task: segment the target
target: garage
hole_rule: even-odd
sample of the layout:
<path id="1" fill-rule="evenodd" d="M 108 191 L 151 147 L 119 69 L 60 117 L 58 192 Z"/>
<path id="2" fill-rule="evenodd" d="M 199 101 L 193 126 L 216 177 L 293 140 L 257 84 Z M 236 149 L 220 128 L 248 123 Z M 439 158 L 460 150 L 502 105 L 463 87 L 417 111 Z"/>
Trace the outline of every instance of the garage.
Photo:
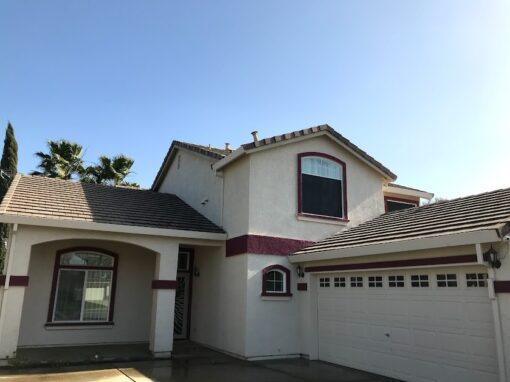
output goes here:
<path id="1" fill-rule="evenodd" d="M 316 275 L 318 316 L 318 355 L 321 360 L 408 381 L 462 381 L 467 382 L 498 381 L 498 362 L 491 305 L 488 296 L 486 268 L 476 265 L 457 266 L 376 271 L 351 271 Z"/>

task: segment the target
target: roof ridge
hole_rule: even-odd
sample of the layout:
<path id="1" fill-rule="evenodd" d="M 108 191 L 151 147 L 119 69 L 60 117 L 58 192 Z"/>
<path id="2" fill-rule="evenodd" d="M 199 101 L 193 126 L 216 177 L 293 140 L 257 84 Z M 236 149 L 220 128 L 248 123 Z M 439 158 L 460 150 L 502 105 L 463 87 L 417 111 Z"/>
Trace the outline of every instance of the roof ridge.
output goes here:
<path id="1" fill-rule="evenodd" d="M 29 178 L 40 179 L 44 181 L 52 181 L 75 185 L 83 185 L 88 186 L 92 188 L 101 188 L 130 191 L 137 192 L 142 192 L 154 194 L 161 194 L 160 192 L 154 191 L 150 189 L 146 189 L 126 187 L 121 187 L 113 185 L 109 185 L 93 183 L 83 182 L 78 180 L 66 179 L 55 178 L 38 175 L 35 175 L 18 173 L 17 175 L 20 175 L 20 179 L 22 177 Z M 164 193 L 170 195 L 177 196 L 176 194 L 172 193 Z"/>

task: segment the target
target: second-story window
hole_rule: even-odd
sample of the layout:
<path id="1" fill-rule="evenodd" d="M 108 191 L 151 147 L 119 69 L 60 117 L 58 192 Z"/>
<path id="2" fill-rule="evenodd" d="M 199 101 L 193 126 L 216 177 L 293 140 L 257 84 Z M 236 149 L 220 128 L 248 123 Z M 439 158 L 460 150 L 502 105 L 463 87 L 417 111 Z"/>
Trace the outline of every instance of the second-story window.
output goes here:
<path id="1" fill-rule="evenodd" d="M 315 153 L 303 153 L 298 156 L 299 164 L 299 213 L 331 218 L 346 219 L 347 217 L 345 179 L 345 164 L 341 161 L 327 154 Z"/>

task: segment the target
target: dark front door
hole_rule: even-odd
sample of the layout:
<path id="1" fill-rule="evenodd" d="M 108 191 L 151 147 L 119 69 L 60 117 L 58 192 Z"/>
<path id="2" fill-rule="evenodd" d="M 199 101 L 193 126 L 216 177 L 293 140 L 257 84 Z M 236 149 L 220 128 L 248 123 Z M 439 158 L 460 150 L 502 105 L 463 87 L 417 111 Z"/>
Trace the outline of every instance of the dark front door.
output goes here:
<path id="1" fill-rule="evenodd" d="M 177 282 L 177 286 L 175 300 L 174 327 L 174 339 L 184 339 L 188 338 L 189 334 L 190 310 L 192 271 L 193 254 L 191 250 L 180 250 L 178 261 Z"/>

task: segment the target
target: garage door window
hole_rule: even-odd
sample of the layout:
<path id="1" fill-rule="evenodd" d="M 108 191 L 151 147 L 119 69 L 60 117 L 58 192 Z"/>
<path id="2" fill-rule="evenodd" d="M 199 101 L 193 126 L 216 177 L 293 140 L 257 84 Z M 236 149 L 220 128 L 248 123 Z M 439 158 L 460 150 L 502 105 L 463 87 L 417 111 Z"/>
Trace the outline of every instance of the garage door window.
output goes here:
<path id="1" fill-rule="evenodd" d="M 371 288 L 376 287 L 378 288 L 383 287 L 383 280 L 382 276 L 370 276 L 369 279 L 369 287 Z"/>
<path id="2" fill-rule="evenodd" d="M 456 274 L 437 274 L 436 276 L 437 282 L 437 286 L 440 287 L 457 287 L 457 278 Z"/>
<path id="3" fill-rule="evenodd" d="M 429 276 L 427 275 L 412 275 L 411 278 L 411 286 L 414 287 L 429 287 Z"/>
<path id="4" fill-rule="evenodd" d="M 389 287 L 404 287 L 405 285 L 404 276 L 402 275 L 397 275 L 395 276 L 389 276 L 388 279 L 388 283 Z"/>
<path id="5" fill-rule="evenodd" d="M 466 276 L 466 282 L 467 287 L 486 287 L 487 285 L 487 274 L 485 273 L 467 273 Z"/>
<path id="6" fill-rule="evenodd" d="M 335 277 L 334 280 L 334 287 L 346 287 L 346 282 L 345 277 Z"/>
<path id="7" fill-rule="evenodd" d="M 353 287 L 363 287 L 363 277 L 351 277 L 350 280 L 350 286 Z"/>
<path id="8" fill-rule="evenodd" d="M 329 277 L 327 278 L 320 278 L 319 281 L 319 286 L 322 288 L 330 287 L 330 279 Z"/>

